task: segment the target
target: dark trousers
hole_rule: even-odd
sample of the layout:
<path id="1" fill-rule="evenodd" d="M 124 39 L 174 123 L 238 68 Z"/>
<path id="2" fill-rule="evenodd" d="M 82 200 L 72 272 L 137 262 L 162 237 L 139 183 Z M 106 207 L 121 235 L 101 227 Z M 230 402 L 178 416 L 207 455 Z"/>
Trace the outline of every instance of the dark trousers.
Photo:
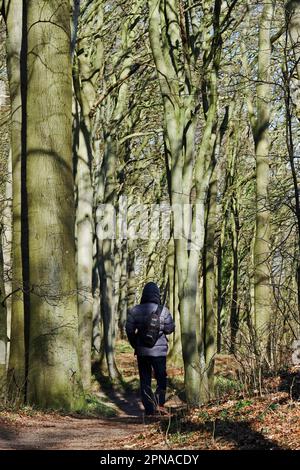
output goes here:
<path id="1" fill-rule="evenodd" d="M 167 383 L 166 362 L 166 357 L 164 356 L 157 357 L 145 356 L 137 356 L 140 380 L 140 385 L 142 402 L 144 406 L 146 414 L 153 414 L 157 405 L 164 405 L 166 392 Z M 152 370 L 154 371 L 154 374 L 157 384 L 156 392 L 153 394 L 151 386 Z"/>

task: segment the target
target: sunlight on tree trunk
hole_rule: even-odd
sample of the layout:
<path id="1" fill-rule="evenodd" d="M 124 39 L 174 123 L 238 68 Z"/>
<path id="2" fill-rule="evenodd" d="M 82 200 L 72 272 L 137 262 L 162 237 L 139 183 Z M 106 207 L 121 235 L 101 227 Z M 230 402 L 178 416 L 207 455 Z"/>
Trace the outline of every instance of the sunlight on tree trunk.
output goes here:
<path id="1" fill-rule="evenodd" d="M 6 390 L 6 371 L 7 349 L 7 322 L 6 307 L 3 302 L 5 298 L 4 279 L 4 266 L 3 262 L 2 239 L 2 231 L 0 228 L 0 399 Z"/>
<path id="2" fill-rule="evenodd" d="M 293 94 L 293 103 L 295 107 L 296 116 L 300 121 L 300 65 L 299 61 L 300 55 L 300 2 L 296 0 L 291 0 L 286 3 L 286 14 L 287 28 L 292 46 L 292 51 L 294 56 L 295 66 L 295 73 L 292 74 L 293 87 L 295 91 Z"/>
<path id="3" fill-rule="evenodd" d="M 191 221 L 193 229 L 189 242 L 184 235 L 174 239 L 176 267 L 178 275 L 178 288 L 182 349 L 185 375 L 185 385 L 188 404 L 195 405 L 204 402 L 209 397 L 203 337 L 200 331 L 199 279 L 200 259 L 204 241 L 205 214 L 205 201 L 212 170 L 211 162 L 215 138 L 215 129 L 217 114 L 217 69 L 220 61 L 221 43 L 219 49 L 211 50 L 212 44 L 209 37 L 210 25 L 208 20 L 204 27 L 203 39 L 204 61 L 210 56 L 209 50 L 213 55 L 213 65 L 206 70 L 202 85 L 208 96 L 205 112 L 205 123 L 198 149 L 195 150 L 196 117 L 197 117 L 196 87 L 193 82 L 191 67 L 195 52 L 191 44 L 192 53 L 189 49 L 184 24 L 184 16 L 181 3 L 176 0 L 162 1 L 149 0 L 149 32 L 151 48 L 159 79 L 164 108 L 164 127 L 166 146 L 171 156 L 170 177 L 171 204 L 181 210 L 192 202 L 196 208 Z M 213 9 L 213 23 L 215 31 L 215 40 L 220 42 L 220 31 L 218 25 L 221 2 L 204 2 L 203 10 L 209 14 Z M 174 218 L 174 229 L 183 216 L 178 214 Z"/>
<path id="4" fill-rule="evenodd" d="M 21 91 L 22 82 L 24 78 L 24 66 L 20 67 L 20 58 L 24 59 L 24 39 L 22 43 L 23 27 L 23 10 L 19 0 L 5 0 L 3 4 L 7 31 L 7 63 L 11 104 L 11 138 L 12 172 L 13 200 L 12 208 L 13 214 L 12 257 L 12 301 L 10 347 L 8 378 L 9 395 L 13 401 L 20 402 L 24 401 L 25 377 L 25 340 L 23 284 L 22 238 L 25 228 L 21 198 L 24 187 L 21 181 L 24 168 L 24 142 L 22 142 L 24 134 L 24 124 L 22 120 L 24 113 L 24 83 Z"/>
<path id="5" fill-rule="evenodd" d="M 257 116 L 254 128 L 254 133 L 256 160 L 256 223 L 254 253 L 254 294 L 255 322 L 258 338 L 265 352 L 268 341 L 269 324 L 271 316 L 271 297 L 270 274 L 270 216 L 268 195 L 269 179 L 269 150 L 270 146 L 268 129 L 270 124 L 270 101 L 271 97 L 270 74 L 271 48 L 270 36 L 274 10 L 274 6 L 269 0 L 265 0 L 260 22 L 259 37 L 258 66 L 257 105 Z"/>
<path id="6" fill-rule="evenodd" d="M 76 56 L 73 73 L 76 108 L 73 137 L 74 141 L 76 208 L 76 231 L 77 249 L 76 253 L 77 269 L 78 299 L 79 334 L 79 355 L 82 378 L 84 389 L 89 390 L 91 383 L 91 354 L 93 319 L 93 307 L 92 284 L 94 232 L 93 213 L 93 198 L 92 175 L 93 155 L 94 151 L 92 135 L 93 123 L 89 115 L 90 110 L 95 100 L 96 94 L 96 84 L 97 72 L 101 66 L 102 48 L 102 41 L 98 40 L 96 46 L 96 51 L 92 57 L 89 51 L 92 34 L 102 26 L 102 11 L 101 7 L 95 9 L 96 25 L 91 21 L 87 24 L 95 27 L 86 27 L 84 36 L 75 37 L 78 20 L 76 14 L 83 17 L 85 13 L 85 4 L 81 5 L 81 11 L 77 2 L 73 18 L 73 43 L 77 41 Z M 82 20 L 78 22 L 81 27 Z"/>
<path id="7" fill-rule="evenodd" d="M 77 294 L 76 281 L 74 230 L 74 202 L 72 168 L 72 85 L 70 39 L 69 1 L 53 0 L 46 3 L 42 0 L 27 1 L 28 12 L 28 78 L 27 101 L 27 152 L 26 183 L 28 203 L 29 240 L 30 312 L 30 330 L 28 388 L 28 402 L 44 407 L 75 409 L 83 404 L 77 346 L 78 342 Z"/>

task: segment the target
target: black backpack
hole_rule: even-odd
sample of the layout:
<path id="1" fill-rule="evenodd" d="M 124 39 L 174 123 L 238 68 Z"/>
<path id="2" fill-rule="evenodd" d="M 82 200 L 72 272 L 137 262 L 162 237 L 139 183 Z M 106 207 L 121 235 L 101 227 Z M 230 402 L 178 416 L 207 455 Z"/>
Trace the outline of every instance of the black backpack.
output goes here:
<path id="1" fill-rule="evenodd" d="M 161 320 L 161 314 L 164 307 L 162 305 L 158 305 L 157 309 L 150 313 L 147 318 L 143 326 L 143 330 L 139 332 L 139 336 L 141 341 L 141 345 L 146 347 L 151 348 L 155 345 L 159 337 Z"/>

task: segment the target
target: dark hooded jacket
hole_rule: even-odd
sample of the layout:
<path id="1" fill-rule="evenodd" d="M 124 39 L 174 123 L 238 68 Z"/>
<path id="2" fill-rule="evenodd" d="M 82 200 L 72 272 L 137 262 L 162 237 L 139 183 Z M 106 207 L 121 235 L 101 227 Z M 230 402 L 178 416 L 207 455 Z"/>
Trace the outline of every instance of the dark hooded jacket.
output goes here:
<path id="1" fill-rule="evenodd" d="M 129 342 L 135 350 L 135 354 L 139 356 L 166 356 L 168 349 L 168 342 L 166 336 L 174 331 L 175 327 L 172 317 L 168 309 L 164 307 L 161 313 L 161 328 L 159 337 L 156 343 L 152 348 L 148 348 L 142 345 L 139 336 L 138 332 L 145 328 L 145 323 L 148 316 L 151 312 L 155 311 L 160 303 L 160 292 L 158 287 L 155 283 L 151 282 L 146 284 L 143 290 L 141 301 L 141 304 L 135 306 L 128 311 L 126 326 L 126 330 Z"/>

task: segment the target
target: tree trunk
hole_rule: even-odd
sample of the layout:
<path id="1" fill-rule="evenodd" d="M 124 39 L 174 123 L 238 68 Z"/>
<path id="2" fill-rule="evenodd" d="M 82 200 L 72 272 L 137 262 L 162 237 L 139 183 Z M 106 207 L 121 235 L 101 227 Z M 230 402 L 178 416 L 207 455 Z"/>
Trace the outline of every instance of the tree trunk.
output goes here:
<path id="1" fill-rule="evenodd" d="M 93 271 L 92 283 L 93 305 L 93 317 L 92 340 L 92 346 L 93 356 L 97 358 L 100 355 L 103 337 L 101 333 L 101 318 L 100 301 L 101 303 L 100 294 L 100 286 L 99 273 L 97 263 L 97 258 L 94 254 Z"/>
<path id="2" fill-rule="evenodd" d="M 115 362 L 114 352 L 116 321 L 116 314 L 115 310 L 113 285 L 114 277 L 114 250 L 115 244 L 114 235 L 112 234 L 102 239 L 98 236 L 98 262 L 101 292 L 101 306 L 103 323 L 104 343 L 107 365 L 110 377 L 114 380 L 117 376 L 117 370 Z M 115 175 L 116 153 L 115 143 L 110 135 L 105 135 L 104 140 L 104 145 L 105 149 L 102 164 L 104 169 L 105 179 L 104 191 L 101 211 L 104 211 L 105 217 L 109 217 L 109 210 L 114 207 L 115 197 Z"/>
<path id="3" fill-rule="evenodd" d="M 256 160 L 256 225 L 254 249 L 254 303 L 256 331 L 259 343 L 261 343 L 262 350 L 266 351 L 268 340 L 269 324 L 271 316 L 270 253 L 270 215 L 268 197 L 269 175 L 269 137 L 268 132 L 270 121 L 270 99 L 271 87 L 270 83 L 271 49 L 270 37 L 274 6 L 269 0 L 264 0 L 263 5 L 263 9 L 260 22 L 259 39 L 258 66 L 257 105 L 257 116 L 254 129 L 254 133 Z"/>
<path id="4" fill-rule="evenodd" d="M 216 335 L 216 318 L 215 313 L 216 309 L 215 286 L 215 255 L 214 251 L 215 243 L 217 192 L 217 182 L 216 167 L 214 171 L 210 186 L 208 197 L 208 207 L 206 229 L 206 239 L 205 243 L 203 268 L 204 286 L 203 292 L 204 296 L 204 328 L 205 358 L 206 362 L 210 396 L 212 397 L 214 392 L 214 357 L 216 353 L 216 345 L 215 341 Z"/>
<path id="5" fill-rule="evenodd" d="M 11 317 L 12 295 L 11 297 L 12 287 L 11 271 L 12 263 L 12 162 L 11 160 L 12 154 L 10 149 L 8 157 L 7 170 L 7 178 L 5 192 L 5 205 L 3 213 L 3 221 L 4 219 L 3 229 L 2 246 L 3 252 L 4 274 L 4 290 L 6 297 L 5 304 L 7 320 L 7 338 L 10 338 L 11 322 Z M 8 363 L 10 348 L 10 341 L 7 342 L 6 359 Z"/>
<path id="6" fill-rule="evenodd" d="M 178 365 L 182 365 L 182 347 L 181 343 L 180 320 L 179 308 L 178 295 L 178 275 L 176 269 L 175 261 L 174 242 L 173 238 L 171 238 L 168 245 L 168 262 L 169 284 L 169 309 L 173 317 L 175 324 L 175 330 L 172 336 L 172 343 L 170 346 L 170 350 L 169 355 L 172 363 Z"/>
<path id="7" fill-rule="evenodd" d="M 28 40 L 27 127 L 26 187 L 27 191 L 29 238 L 30 316 L 30 328 L 28 382 L 28 398 L 29 402 L 45 408 L 49 407 L 54 408 L 75 409 L 83 405 L 83 399 L 77 347 L 78 342 L 77 289 L 76 282 L 74 226 L 75 215 L 72 168 L 72 83 L 69 2 L 65 0 L 52 0 L 46 3 L 42 0 L 27 0 L 28 19 L 27 28 Z"/>
<path id="8" fill-rule="evenodd" d="M 285 59 L 283 68 L 286 79 L 284 94 L 285 99 L 286 117 L 286 140 L 293 181 L 295 204 L 295 211 L 297 220 L 298 242 L 298 253 L 300 253 L 300 193 L 298 181 L 297 158 L 293 134 L 293 116 L 292 103 L 298 120 L 300 122 L 300 66 L 299 62 L 300 58 L 300 2 L 290 1 L 286 4 L 287 22 L 287 28 L 292 46 L 294 61 L 291 63 L 288 47 L 288 35 L 286 35 L 285 44 Z M 298 315 L 300 320 L 300 264 L 299 255 L 295 257 L 296 265 L 297 300 L 298 304 Z M 293 72 L 295 67 L 297 73 Z M 300 331 L 300 324 L 297 330 Z"/>
<path id="9" fill-rule="evenodd" d="M 222 320 L 223 298 L 222 279 L 223 257 L 223 248 L 224 238 L 222 235 L 223 228 L 222 226 L 220 237 L 218 244 L 217 261 L 217 299 L 218 297 L 217 304 L 217 351 L 218 355 L 221 351 L 222 345 Z"/>
<path id="10" fill-rule="evenodd" d="M 122 241 L 118 238 L 115 243 L 114 260 L 114 264 L 113 287 L 113 301 L 115 308 L 115 323 L 116 321 L 115 330 L 119 324 L 120 318 L 120 312 L 119 307 L 120 303 L 121 283 L 122 259 Z M 117 336 L 117 333 L 114 334 Z"/>
<path id="11" fill-rule="evenodd" d="M 104 212 L 110 206 L 115 208 L 117 200 L 117 188 L 116 169 L 119 163 L 119 154 L 121 150 L 118 140 L 118 135 L 119 125 L 122 121 L 125 114 L 129 108 L 128 93 L 128 86 L 125 78 L 129 76 L 133 62 L 131 49 L 136 38 L 136 32 L 135 28 L 141 1 L 135 2 L 134 0 L 130 9 L 130 14 L 124 22 L 122 26 L 121 47 L 119 52 L 118 59 L 122 65 L 121 71 L 113 77 L 116 83 L 121 83 L 116 92 L 111 94 L 107 99 L 106 106 L 102 114 L 103 136 L 103 159 L 101 167 L 101 175 L 102 179 L 97 190 L 96 205 L 103 204 Z M 101 301 L 103 322 L 104 340 L 104 344 L 109 374 L 113 380 L 118 374 L 114 356 L 114 349 L 116 330 L 116 310 L 118 306 L 114 292 L 114 283 L 116 279 L 116 261 L 115 257 L 116 243 L 113 237 L 107 236 L 102 240 L 98 238 L 98 257 L 101 292 Z"/>
<path id="12" fill-rule="evenodd" d="M 91 156 L 88 148 L 90 145 L 90 132 L 87 128 L 85 122 L 81 122 L 80 126 L 79 141 L 79 147 L 77 153 L 77 167 L 76 178 L 77 200 L 76 214 L 77 256 L 77 274 L 78 296 L 79 341 L 79 357 L 83 388 L 89 390 L 91 383 L 91 355 L 92 333 L 93 304 L 92 293 L 93 244 L 93 194 L 90 171 L 91 161 Z"/>
<path id="13" fill-rule="evenodd" d="M 135 259 L 134 242 L 133 242 L 129 240 L 128 243 L 128 251 L 127 274 L 127 308 L 129 309 L 133 307 L 136 301 L 136 290 L 135 265 Z"/>
<path id="14" fill-rule="evenodd" d="M 159 79 L 164 109 L 164 130 L 165 146 L 171 158 L 171 164 L 167 166 L 167 171 L 171 171 L 169 188 L 171 204 L 178 213 L 174 215 L 174 231 L 176 268 L 178 275 L 178 288 L 181 334 L 187 403 L 197 406 L 207 400 L 209 396 L 205 361 L 203 335 L 199 334 L 200 312 L 199 291 L 200 287 L 199 282 L 200 256 L 203 248 L 205 222 L 204 218 L 206 197 L 212 169 L 212 155 L 214 146 L 217 103 L 217 70 L 219 65 L 221 49 L 219 21 L 221 2 L 205 2 L 202 13 L 205 17 L 213 12 L 212 17 L 204 23 L 207 30 L 203 36 L 207 42 L 204 48 L 204 69 L 202 83 L 194 85 L 190 64 L 195 58 L 193 45 L 186 43 L 188 34 L 181 2 L 175 0 L 163 1 L 149 0 L 149 32 L 151 48 Z M 200 86 L 203 90 L 205 106 L 204 113 L 204 127 L 199 148 L 195 150 L 196 122 L 198 115 L 198 104 L 195 97 Z M 189 233 L 181 233 L 184 207 L 194 207 L 190 220 Z M 210 19 L 213 21 L 215 49 L 208 39 L 211 24 Z"/>
<path id="15" fill-rule="evenodd" d="M 9 231 L 10 215 L 9 207 L 7 199 L 7 194 L 8 183 L 7 181 L 10 177 L 10 157 L 6 160 L 2 159 L 6 154 L 1 152 L 1 159 L 0 163 L 2 172 L 0 182 L 0 400 L 6 397 L 7 373 L 7 345 L 8 329 L 7 306 L 5 288 L 5 278 L 4 255 L 6 231 Z M 7 108 L 7 103 L 5 97 L 5 81 L 0 82 L 1 87 L 0 106 L 0 114 L 1 122 L 4 115 L 5 117 L 5 108 Z M 4 146 L 5 142 L 1 134 L 0 144 Z M 0 2 L 0 15 L 2 12 L 2 2 Z M 0 18 L 0 22 L 2 23 L 2 18 Z M 4 136 L 6 130 L 4 127 Z M 1 56 L 2 54 L 2 46 L 1 48 Z"/>
<path id="16" fill-rule="evenodd" d="M 125 327 L 127 316 L 127 260 L 128 256 L 127 247 L 127 241 L 122 239 L 122 248 L 121 271 L 120 284 L 119 307 L 119 326 L 120 336 L 122 339 L 126 339 L 126 334 Z"/>
<path id="17" fill-rule="evenodd" d="M 7 64 L 11 105 L 11 139 L 13 202 L 12 204 L 13 218 L 12 251 L 12 284 L 10 349 L 8 375 L 8 390 L 10 398 L 14 401 L 22 402 L 24 398 L 25 382 L 25 341 L 24 318 L 23 273 L 23 267 L 22 240 L 26 234 L 26 222 L 20 196 L 24 191 L 24 135 L 26 131 L 24 122 L 26 85 L 25 75 L 27 70 L 25 65 L 26 53 L 23 34 L 25 27 L 23 23 L 23 9 L 21 0 L 4 0 L 3 5 L 3 10 L 7 31 Z M 23 61 L 20 66 L 21 56 Z"/>
<path id="18" fill-rule="evenodd" d="M 91 383 L 91 355 L 93 320 L 93 298 L 92 294 L 93 260 L 93 240 L 94 236 L 92 171 L 93 159 L 93 141 L 92 137 L 93 127 L 89 114 L 96 97 L 96 87 L 97 73 L 101 66 L 102 58 L 102 38 L 93 38 L 93 47 L 91 47 L 91 37 L 96 30 L 97 34 L 103 22 L 102 6 L 100 2 L 93 14 L 95 18 L 91 19 L 86 24 L 80 24 L 82 30 L 81 35 L 77 40 L 77 52 L 74 70 L 74 87 L 76 99 L 77 110 L 75 122 L 75 134 L 77 138 L 75 144 L 75 175 L 76 203 L 76 227 L 77 249 L 76 255 L 77 265 L 78 300 L 79 334 L 79 356 L 83 388 L 89 390 Z M 76 44 L 76 36 L 79 12 L 83 16 L 86 11 L 86 4 L 80 6 L 77 0 L 74 4 L 72 49 Z"/>
<path id="19" fill-rule="evenodd" d="M 299 121 L 300 119 L 300 97 L 299 93 L 300 83 L 300 62 L 299 64 L 300 53 L 300 2 L 296 0 L 289 0 L 286 4 L 286 13 L 287 29 L 290 39 L 292 47 L 292 52 L 294 57 L 295 69 L 291 76 L 291 80 L 295 93 L 293 93 L 293 102 L 295 109 L 295 113 Z"/>
<path id="20" fill-rule="evenodd" d="M 239 327 L 239 319 L 238 296 L 238 283 L 239 261 L 238 249 L 239 239 L 239 221 L 237 205 L 237 201 L 234 197 L 232 202 L 231 227 L 231 236 L 232 258 L 232 282 L 231 297 L 230 320 L 230 351 L 233 355 L 236 351 L 236 339 Z"/>
<path id="21" fill-rule="evenodd" d="M 3 302 L 5 298 L 4 279 L 3 251 L 2 250 L 2 230 L 0 227 L 0 399 L 4 393 L 6 386 L 6 371 L 7 349 L 7 321 L 6 306 Z"/>
<path id="22" fill-rule="evenodd" d="M 75 83 L 75 88 L 78 101 L 78 109 L 76 115 L 75 139 L 77 143 L 75 150 L 75 179 L 76 201 L 76 253 L 78 300 L 79 338 L 79 359 L 83 385 L 84 389 L 88 390 L 91 383 L 91 360 L 92 326 L 93 310 L 92 287 L 93 251 L 93 194 L 91 174 L 92 157 L 91 138 L 91 124 L 88 114 L 94 99 L 93 89 L 89 94 L 85 86 L 81 91 Z M 80 70 L 84 79 L 84 65 L 78 60 L 83 71 Z"/>

